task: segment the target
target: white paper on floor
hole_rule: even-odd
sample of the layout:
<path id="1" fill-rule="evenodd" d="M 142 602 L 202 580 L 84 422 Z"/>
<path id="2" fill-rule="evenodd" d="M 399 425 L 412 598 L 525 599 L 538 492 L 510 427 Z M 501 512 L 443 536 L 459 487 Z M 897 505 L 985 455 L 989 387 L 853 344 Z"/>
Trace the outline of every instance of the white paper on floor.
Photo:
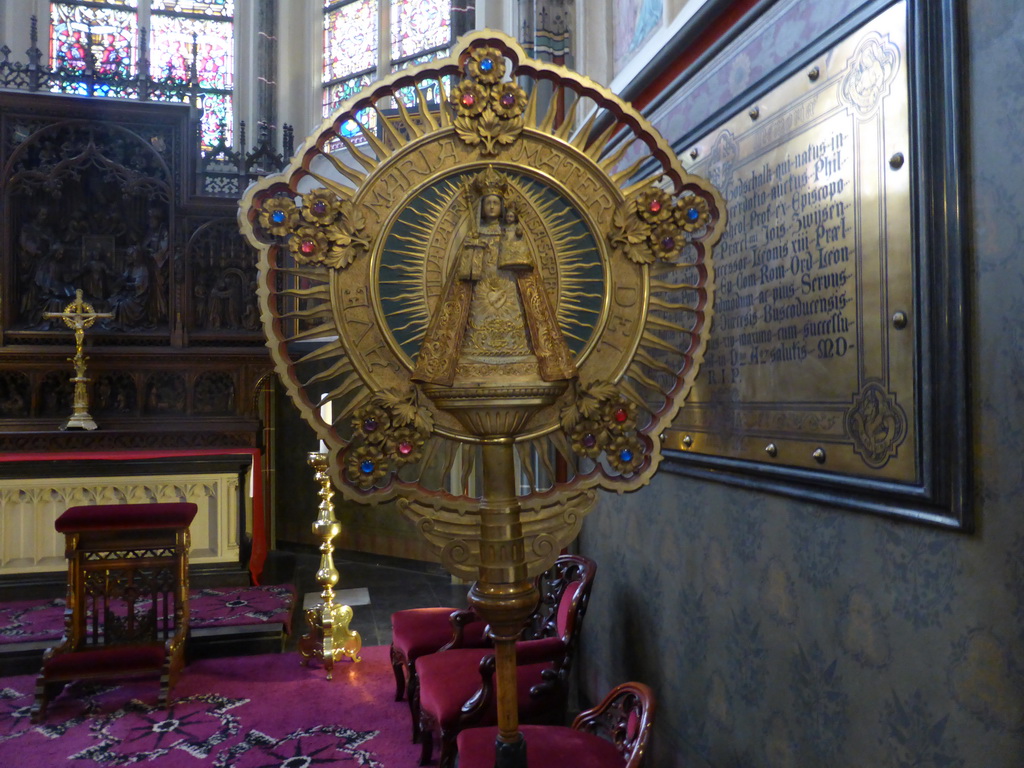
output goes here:
<path id="1" fill-rule="evenodd" d="M 351 607 L 366 605 L 370 605 L 370 600 L 369 593 L 367 588 L 354 588 L 352 589 L 343 589 L 334 591 L 334 599 L 333 601 L 335 605 L 347 605 Z M 321 597 L 319 592 L 309 592 L 304 595 L 303 604 L 303 610 L 314 608 L 320 603 Z"/>

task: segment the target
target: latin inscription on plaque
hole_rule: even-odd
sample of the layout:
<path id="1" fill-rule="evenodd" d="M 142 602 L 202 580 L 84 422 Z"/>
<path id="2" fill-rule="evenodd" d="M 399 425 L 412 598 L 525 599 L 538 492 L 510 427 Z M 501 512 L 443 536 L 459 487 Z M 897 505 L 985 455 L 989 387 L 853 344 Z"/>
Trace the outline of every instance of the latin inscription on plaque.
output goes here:
<path id="1" fill-rule="evenodd" d="M 725 194 L 729 225 L 716 253 L 716 294 L 711 338 L 696 386 L 667 440 L 669 449 L 910 482 L 917 481 L 916 313 L 911 235 L 908 106 L 905 6 L 901 3 L 884 12 L 724 125 L 707 135 L 682 157 L 689 171 L 708 176 Z"/>

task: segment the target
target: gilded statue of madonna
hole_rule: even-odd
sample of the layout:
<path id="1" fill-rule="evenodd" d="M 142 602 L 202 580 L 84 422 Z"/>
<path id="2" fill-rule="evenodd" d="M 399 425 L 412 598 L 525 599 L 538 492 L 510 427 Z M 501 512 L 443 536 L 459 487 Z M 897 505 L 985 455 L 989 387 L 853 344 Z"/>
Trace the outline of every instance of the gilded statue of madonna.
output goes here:
<path id="1" fill-rule="evenodd" d="M 576 376 L 576 366 L 557 322 L 556 315 L 537 270 L 537 266 L 519 220 L 509 180 L 489 167 L 474 177 L 463 192 L 471 229 L 459 247 L 420 348 L 413 377 L 415 381 L 450 386 L 457 380 L 471 381 L 505 375 L 521 376 L 524 367 L 542 381 L 568 380 Z"/>

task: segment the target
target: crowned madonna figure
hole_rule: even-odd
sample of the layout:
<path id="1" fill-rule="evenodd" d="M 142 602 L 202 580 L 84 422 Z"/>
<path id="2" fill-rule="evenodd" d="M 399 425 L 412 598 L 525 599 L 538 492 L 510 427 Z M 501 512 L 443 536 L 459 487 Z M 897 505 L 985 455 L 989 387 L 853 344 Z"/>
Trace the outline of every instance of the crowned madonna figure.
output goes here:
<path id="1" fill-rule="evenodd" d="M 542 282 L 517 213 L 512 186 L 506 177 L 487 167 L 467 184 L 464 193 L 470 230 L 456 252 L 440 298 L 433 313 L 419 352 L 413 380 L 444 386 L 475 381 L 508 378 L 560 381 L 575 378 L 577 368 L 559 327 L 554 309 Z"/>

